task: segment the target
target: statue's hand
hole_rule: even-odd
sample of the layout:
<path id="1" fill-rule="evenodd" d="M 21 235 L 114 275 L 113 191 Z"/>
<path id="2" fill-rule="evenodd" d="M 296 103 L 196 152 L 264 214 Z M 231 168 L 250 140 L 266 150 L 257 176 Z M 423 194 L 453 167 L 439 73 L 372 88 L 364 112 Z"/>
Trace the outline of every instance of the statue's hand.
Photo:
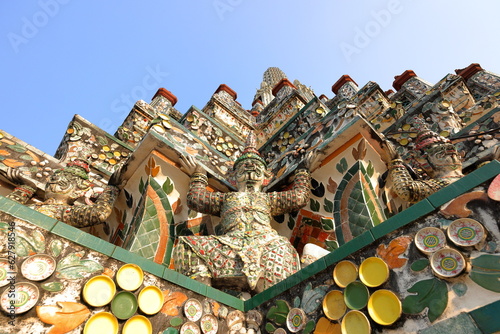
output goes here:
<path id="1" fill-rule="evenodd" d="M 310 171 L 312 171 L 318 167 L 321 162 L 323 158 L 324 152 L 320 151 L 311 151 L 306 154 L 306 156 L 304 162 L 304 167 L 308 169 Z"/>
<path id="2" fill-rule="evenodd" d="M 111 176 L 108 182 L 108 185 L 117 186 L 115 187 L 120 187 L 124 184 L 125 180 L 123 178 L 124 171 L 125 171 L 123 167 L 117 169 Z"/>
<path id="3" fill-rule="evenodd" d="M 381 155 L 381 158 L 386 164 L 395 159 L 399 158 L 399 154 L 397 152 L 395 147 L 391 142 L 386 139 L 382 141 L 381 146 L 384 151 Z"/>
<path id="4" fill-rule="evenodd" d="M 34 182 L 29 179 L 23 175 L 23 173 L 17 168 L 15 168 L 9 167 L 5 170 L 0 169 L 0 174 L 4 177 L 10 182 L 16 185 L 17 186 L 21 185 L 25 185 L 33 188 L 36 189 L 37 187 Z"/>
<path id="5" fill-rule="evenodd" d="M 180 155 L 180 159 L 179 161 L 181 165 L 181 169 L 184 171 L 189 175 L 191 175 L 196 172 L 203 173 L 205 172 L 203 168 L 196 162 L 195 158 L 189 155 Z"/>

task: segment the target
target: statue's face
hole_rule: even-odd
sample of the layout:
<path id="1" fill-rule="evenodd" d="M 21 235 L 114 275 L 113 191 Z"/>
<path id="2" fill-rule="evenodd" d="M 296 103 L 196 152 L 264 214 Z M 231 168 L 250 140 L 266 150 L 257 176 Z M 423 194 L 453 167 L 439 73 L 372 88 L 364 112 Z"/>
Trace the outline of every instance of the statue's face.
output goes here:
<path id="1" fill-rule="evenodd" d="M 71 204 L 78 198 L 83 195 L 82 181 L 79 177 L 67 172 L 63 170 L 56 170 L 52 175 L 46 185 L 45 190 L 45 198 L 47 199 L 52 198 L 65 203 Z"/>
<path id="2" fill-rule="evenodd" d="M 458 155 L 456 148 L 450 143 L 440 143 L 442 144 L 437 144 L 427 150 L 428 161 L 435 171 L 442 170 L 458 170 L 461 166 L 461 161 Z"/>
<path id="3" fill-rule="evenodd" d="M 266 168 L 264 164 L 258 160 L 254 159 L 247 159 L 237 164 L 235 171 L 235 178 L 238 190 L 238 191 L 243 192 L 254 192 L 261 191 L 263 183 L 266 177 Z"/>

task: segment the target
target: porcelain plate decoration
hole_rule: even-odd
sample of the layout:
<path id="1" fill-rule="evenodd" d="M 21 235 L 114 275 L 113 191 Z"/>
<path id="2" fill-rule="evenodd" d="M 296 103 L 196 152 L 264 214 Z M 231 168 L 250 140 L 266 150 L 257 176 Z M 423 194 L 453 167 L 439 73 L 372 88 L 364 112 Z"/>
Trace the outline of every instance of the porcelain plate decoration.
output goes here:
<path id="1" fill-rule="evenodd" d="M 483 227 L 480 223 L 475 220 L 467 218 L 462 218 L 454 221 L 449 225 L 447 234 L 450 239 L 455 245 L 460 246 L 472 246 L 476 245 L 482 241 L 485 235 L 485 232 Z"/>
<path id="2" fill-rule="evenodd" d="M 441 229 L 434 227 L 425 227 L 418 231 L 415 237 L 415 244 L 418 249 L 427 254 L 435 252 L 438 250 L 443 248 L 446 243 L 446 238 L 444 233 Z"/>
<path id="3" fill-rule="evenodd" d="M 0 258 L 0 287 L 7 286 L 5 285 L 9 284 L 10 280 L 16 276 L 17 272 L 17 266 L 14 264 L 10 264 L 8 260 L 5 258 Z"/>
<path id="4" fill-rule="evenodd" d="M 298 332 L 304 328 L 306 321 L 306 317 L 305 313 L 302 309 L 298 308 L 292 308 L 289 312 L 287 316 L 287 320 L 286 323 L 289 330 L 294 333 Z"/>
<path id="5" fill-rule="evenodd" d="M 196 323 L 192 322 L 185 322 L 180 329 L 180 334 L 201 334 L 201 333 L 200 329 Z"/>
<path id="6" fill-rule="evenodd" d="M 43 280 L 47 278 L 55 271 L 56 265 L 56 261 L 52 256 L 44 254 L 37 254 L 27 258 L 21 266 L 21 272 L 25 278 L 34 281 L 39 281 Z"/>
<path id="7" fill-rule="evenodd" d="M 190 321 L 194 322 L 198 321 L 201 317 L 203 312 L 202 305 L 198 300 L 192 298 L 188 300 L 187 300 L 184 306 L 184 311 L 186 316 Z"/>
<path id="8" fill-rule="evenodd" d="M 461 273 L 465 266 L 465 260 L 462 254 L 458 251 L 454 249 L 450 248 L 443 248 L 433 254 L 430 260 L 430 263 L 433 270 L 438 276 L 446 278 L 449 277 L 454 277 Z"/>
<path id="9" fill-rule="evenodd" d="M 12 293 L 10 289 L 6 289 L 2 294 L 0 298 L 0 303 L 3 310 L 8 313 L 10 312 L 9 308 L 13 304 L 15 309 L 15 314 L 23 313 L 29 310 L 34 306 L 35 306 L 40 296 L 38 288 L 34 284 L 26 282 L 19 282 L 14 285 L 14 293 Z"/>
<path id="10" fill-rule="evenodd" d="M 200 325 L 201 329 L 204 334 L 216 334 L 218 330 L 218 322 L 216 317 L 210 314 L 205 314 L 201 319 L 200 321 Z"/>

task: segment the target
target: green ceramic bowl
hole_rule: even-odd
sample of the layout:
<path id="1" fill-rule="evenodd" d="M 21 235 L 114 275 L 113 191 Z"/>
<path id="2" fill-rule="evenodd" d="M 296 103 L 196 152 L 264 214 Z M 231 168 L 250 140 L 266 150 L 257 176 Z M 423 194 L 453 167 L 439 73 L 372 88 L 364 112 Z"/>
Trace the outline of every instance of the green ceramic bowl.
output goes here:
<path id="1" fill-rule="evenodd" d="M 368 289 L 361 281 L 355 281 L 348 284 L 345 289 L 344 294 L 344 299 L 345 303 L 349 309 L 354 310 L 359 310 L 363 308 L 367 305 L 369 297 L 369 293 Z"/>
<path id="2" fill-rule="evenodd" d="M 111 310 L 114 315 L 119 319 L 124 320 L 129 318 L 136 313 L 138 306 L 137 298 L 134 294 L 128 291 L 122 291 L 117 293 L 113 299 L 111 303 Z"/>

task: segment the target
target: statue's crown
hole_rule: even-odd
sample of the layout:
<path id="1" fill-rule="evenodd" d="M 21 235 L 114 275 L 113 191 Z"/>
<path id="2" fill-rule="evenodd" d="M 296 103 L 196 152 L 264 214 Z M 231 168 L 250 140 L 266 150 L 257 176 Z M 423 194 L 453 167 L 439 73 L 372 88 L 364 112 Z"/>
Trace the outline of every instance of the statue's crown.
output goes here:
<path id="1" fill-rule="evenodd" d="M 86 180 L 89 178 L 88 174 L 90 170 L 88 162 L 82 159 L 78 158 L 75 159 L 67 163 L 67 167 L 63 168 L 64 171 L 72 174 Z"/>
<path id="2" fill-rule="evenodd" d="M 413 121 L 414 126 L 418 129 L 418 134 L 415 143 L 415 148 L 418 150 L 425 150 L 431 147 L 436 144 L 451 143 L 448 139 L 429 129 L 426 123 L 422 119 L 418 118 L 414 118 Z"/>
<path id="3" fill-rule="evenodd" d="M 245 147 L 242 153 L 235 161 L 233 168 L 235 168 L 238 164 L 247 159 L 255 159 L 263 163 L 266 168 L 267 168 L 267 164 L 263 158 L 261 156 L 256 147 L 256 137 L 254 133 L 253 132 L 249 132 L 249 134 L 246 140 Z"/>

